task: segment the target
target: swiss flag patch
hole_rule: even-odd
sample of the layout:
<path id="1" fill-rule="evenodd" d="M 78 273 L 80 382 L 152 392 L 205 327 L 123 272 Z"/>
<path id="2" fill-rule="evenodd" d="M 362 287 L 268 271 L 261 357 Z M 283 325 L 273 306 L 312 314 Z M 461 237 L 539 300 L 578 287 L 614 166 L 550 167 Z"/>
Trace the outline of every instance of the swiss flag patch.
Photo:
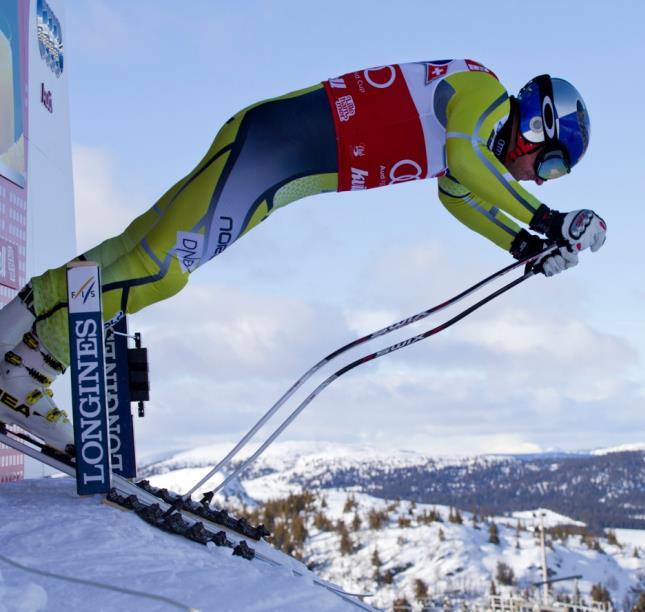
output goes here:
<path id="1" fill-rule="evenodd" d="M 426 63 L 426 84 L 430 83 L 433 80 L 442 76 L 446 74 L 448 70 L 448 64 L 440 64 Z"/>

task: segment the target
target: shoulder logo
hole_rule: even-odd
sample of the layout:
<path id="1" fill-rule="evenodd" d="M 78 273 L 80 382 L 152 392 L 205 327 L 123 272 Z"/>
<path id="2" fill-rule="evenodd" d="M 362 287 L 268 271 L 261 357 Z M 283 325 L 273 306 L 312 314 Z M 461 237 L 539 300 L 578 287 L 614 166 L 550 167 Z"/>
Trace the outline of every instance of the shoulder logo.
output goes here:
<path id="1" fill-rule="evenodd" d="M 448 67 L 452 60 L 439 60 L 431 62 L 425 62 L 426 70 L 426 79 L 425 84 L 427 85 L 436 79 L 441 77 L 445 75 L 448 71 Z"/>
<path id="2" fill-rule="evenodd" d="M 465 62 L 467 66 L 469 71 L 484 72 L 491 75 L 495 78 L 497 78 L 494 72 L 489 69 L 480 63 L 474 60 L 466 59 Z"/>

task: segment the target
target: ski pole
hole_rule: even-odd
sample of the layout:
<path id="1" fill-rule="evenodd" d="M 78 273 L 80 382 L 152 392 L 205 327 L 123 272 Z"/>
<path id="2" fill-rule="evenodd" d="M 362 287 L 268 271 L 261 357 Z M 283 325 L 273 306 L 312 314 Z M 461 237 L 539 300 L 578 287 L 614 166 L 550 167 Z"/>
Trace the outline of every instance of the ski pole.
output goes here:
<path id="1" fill-rule="evenodd" d="M 206 475 L 181 498 L 186 499 L 206 482 L 230 463 L 235 456 L 243 449 L 259 430 L 306 381 L 324 366 L 342 354 L 356 347 L 409 325 L 447 308 L 459 302 L 495 280 L 524 265 L 528 265 L 537 258 L 556 248 L 555 244 L 551 245 L 538 254 L 521 259 L 503 268 L 492 274 L 451 298 L 422 312 L 406 318 L 379 330 L 359 338 L 347 344 L 326 356 L 299 378 L 255 424 L 228 454 L 214 466 L 210 472 Z"/>
<path id="2" fill-rule="evenodd" d="M 354 361 L 340 369 L 319 384 L 309 396 L 297 407 L 291 413 L 258 449 L 209 493 L 205 497 L 209 499 L 243 471 L 261 455 L 283 431 L 302 411 L 315 397 L 335 380 L 344 374 L 358 366 L 432 336 L 450 327 L 490 301 L 533 276 L 534 272 L 530 269 L 522 276 L 510 282 L 459 313 L 444 323 L 422 333 L 367 355 Z M 207 481 L 202 479 L 201 483 L 192 489 L 193 492 Z"/>

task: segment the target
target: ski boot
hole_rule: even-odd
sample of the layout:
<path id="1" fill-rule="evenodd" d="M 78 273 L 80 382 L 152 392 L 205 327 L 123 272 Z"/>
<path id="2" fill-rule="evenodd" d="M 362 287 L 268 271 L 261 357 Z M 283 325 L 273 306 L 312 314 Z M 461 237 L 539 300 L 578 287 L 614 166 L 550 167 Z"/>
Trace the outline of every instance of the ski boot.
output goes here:
<path id="1" fill-rule="evenodd" d="M 65 371 L 64 366 L 49 353 L 32 330 L 24 334 L 22 340 L 4 354 L 0 369 L 0 421 L 6 424 L 16 425 L 24 429 L 30 434 L 44 441 L 46 445 L 62 453 L 73 456 L 74 452 L 74 439 L 73 426 L 66 412 L 56 406 L 50 386 L 54 378 Z"/>
<path id="2" fill-rule="evenodd" d="M 20 341 L 24 334 L 32 329 L 36 319 L 36 315 L 33 306 L 33 294 L 30 282 L 7 304 L 0 309 L 0 358 L 4 356 L 6 352 L 13 349 Z"/>

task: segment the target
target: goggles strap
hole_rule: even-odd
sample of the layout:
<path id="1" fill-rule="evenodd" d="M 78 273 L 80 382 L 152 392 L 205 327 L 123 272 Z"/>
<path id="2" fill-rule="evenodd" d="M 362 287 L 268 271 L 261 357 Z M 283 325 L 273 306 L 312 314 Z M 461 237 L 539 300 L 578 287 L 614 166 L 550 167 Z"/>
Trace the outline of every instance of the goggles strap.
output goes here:
<path id="1" fill-rule="evenodd" d="M 514 161 L 520 157 L 533 152 L 545 143 L 531 143 L 524 138 L 522 134 L 518 131 L 515 148 L 508 153 L 507 157 L 507 161 Z"/>

